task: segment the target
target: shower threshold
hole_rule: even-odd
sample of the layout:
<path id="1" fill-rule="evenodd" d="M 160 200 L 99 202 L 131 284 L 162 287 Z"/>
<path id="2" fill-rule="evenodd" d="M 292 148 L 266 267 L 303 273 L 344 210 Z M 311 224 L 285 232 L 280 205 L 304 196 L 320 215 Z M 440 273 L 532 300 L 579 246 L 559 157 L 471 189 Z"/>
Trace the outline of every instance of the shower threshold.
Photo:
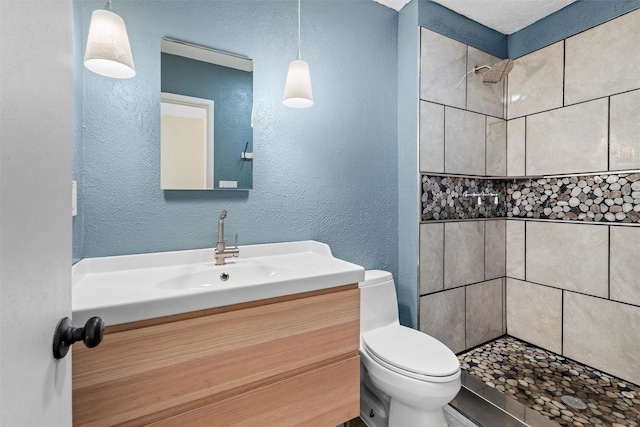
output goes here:
<path id="1" fill-rule="evenodd" d="M 462 389 L 451 405 L 481 425 L 487 427 L 555 427 L 559 426 L 592 427 L 638 427 L 640 423 L 640 386 L 625 381 L 509 336 L 504 336 L 458 355 L 462 368 Z"/>

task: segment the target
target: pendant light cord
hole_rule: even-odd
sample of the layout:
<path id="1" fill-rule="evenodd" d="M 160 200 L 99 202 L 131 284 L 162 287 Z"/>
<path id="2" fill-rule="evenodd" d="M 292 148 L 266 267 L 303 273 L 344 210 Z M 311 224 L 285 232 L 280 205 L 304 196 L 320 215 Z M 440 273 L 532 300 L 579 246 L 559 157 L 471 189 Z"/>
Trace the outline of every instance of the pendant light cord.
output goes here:
<path id="1" fill-rule="evenodd" d="M 298 0 L 298 46 L 297 59 L 300 60 L 301 58 L 301 29 L 300 10 L 300 4 L 301 0 Z"/>

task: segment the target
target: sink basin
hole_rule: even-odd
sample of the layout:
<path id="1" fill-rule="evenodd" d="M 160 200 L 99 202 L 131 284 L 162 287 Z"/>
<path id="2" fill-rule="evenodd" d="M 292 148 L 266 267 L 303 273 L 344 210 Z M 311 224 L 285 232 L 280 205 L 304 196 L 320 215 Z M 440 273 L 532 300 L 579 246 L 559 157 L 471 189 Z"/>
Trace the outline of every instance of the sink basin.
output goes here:
<path id="1" fill-rule="evenodd" d="M 156 285 L 157 289 L 202 291 L 220 289 L 225 285 L 238 286 L 245 286 L 253 282 L 269 280 L 275 281 L 284 278 L 293 272 L 291 268 L 266 265 L 257 265 L 237 263 L 229 263 L 223 266 L 207 267 L 200 271 L 177 276 L 158 282 Z"/>
<path id="2" fill-rule="evenodd" d="M 364 278 L 364 268 L 334 257 L 326 244 L 314 241 L 294 242 L 239 246 L 239 257 L 228 260 L 226 265 L 215 266 L 213 248 L 205 249 L 84 259 L 73 266 L 72 306 L 74 324 L 82 324 L 92 316 L 101 316 L 107 325 L 113 325 L 241 303 L 324 289 L 361 282 Z"/>

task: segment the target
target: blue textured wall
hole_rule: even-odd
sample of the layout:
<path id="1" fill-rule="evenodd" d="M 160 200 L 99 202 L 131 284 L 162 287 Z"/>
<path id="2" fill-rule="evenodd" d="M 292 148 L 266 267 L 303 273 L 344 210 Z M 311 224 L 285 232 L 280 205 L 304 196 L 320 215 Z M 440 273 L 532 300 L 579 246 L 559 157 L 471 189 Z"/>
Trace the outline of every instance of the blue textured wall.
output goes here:
<path id="1" fill-rule="evenodd" d="M 82 171 L 83 189 L 81 231 L 75 230 L 74 242 L 82 242 L 76 258 L 212 247 L 217 237 L 216 219 L 223 208 L 228 209 L 227 237 L 238 231 L 241 244 L 313 239 L 329 244 L 335 256 L 369 267 L 397 271 L 397 38 L 397 12 L 371 1 L 302 1 L 302 56 L 310 65 L 315 105 L 309 109 L 290 109 L 281 104 L 288 65 L 296 56 L 297 22 L 297 2 L 253 0 L 223 1 L 115 1 L 113 7 L 127 23 L 137 74 L 132 80 L 112 80 L 84 70 L 75 70 L 76 78 L 82 80 L 82 94 L 76 94 L 76 116 L 82 117 L 83 137 L 76 144 L 76 153 L 83 152 Z M 163 35 L 249 56 L 254 59 L 254 189 L 250 191 L 182 191 L 162 192 L 159 188 L 159 145 L 160 39 Z M 93 9 L 104 7 L 104 1 L 83 2 L 79 25 L 85 38 Z"/>

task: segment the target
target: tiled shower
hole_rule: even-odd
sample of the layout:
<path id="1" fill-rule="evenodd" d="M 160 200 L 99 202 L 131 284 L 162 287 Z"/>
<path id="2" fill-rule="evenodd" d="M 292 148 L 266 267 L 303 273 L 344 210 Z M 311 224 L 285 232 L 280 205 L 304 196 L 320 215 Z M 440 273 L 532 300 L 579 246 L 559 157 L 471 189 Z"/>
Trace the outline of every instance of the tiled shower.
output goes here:
<path id="1" fill-rule="evenodd" d="M 420 233 L 420 329 L 442 341 L 458 354 L 505 334 L 634 384 L 640 384 L 640 174 L 640 10 L 636 10 L 517 59 L 507 81 L 487 87 L 473 71 L 474 66 L 492 65 L 500 59 L 422 27 L 421 32 L 420 143 L 420 176 L 423 188 Z M 636 395 L 629 403 L 640 417 L 640 401 Z"/>

